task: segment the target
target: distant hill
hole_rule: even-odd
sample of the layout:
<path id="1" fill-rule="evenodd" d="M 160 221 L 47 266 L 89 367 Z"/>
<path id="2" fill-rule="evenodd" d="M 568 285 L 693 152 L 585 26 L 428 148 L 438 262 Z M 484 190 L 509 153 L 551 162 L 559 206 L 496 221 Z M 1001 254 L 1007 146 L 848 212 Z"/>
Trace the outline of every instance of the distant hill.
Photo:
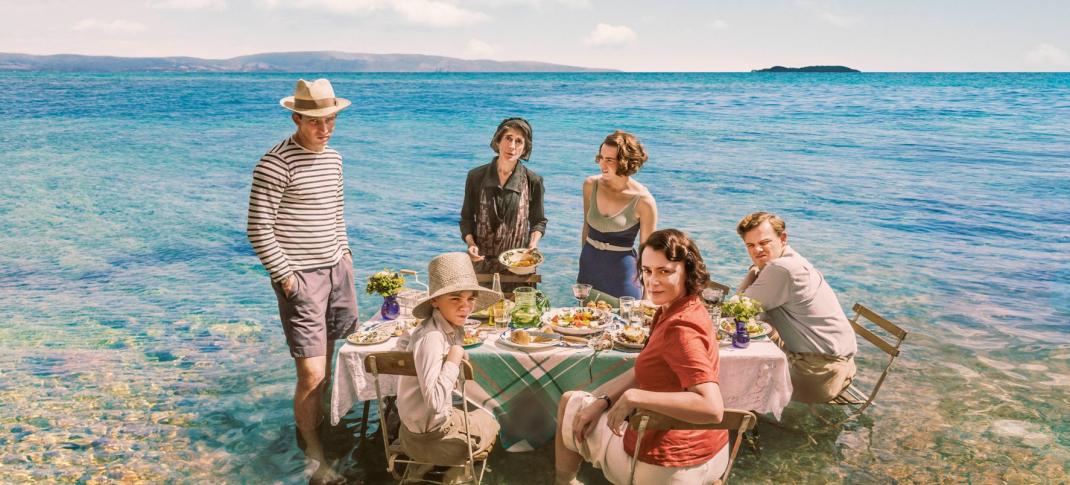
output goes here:
<path id="1" fill-rule="evenodd" d="M 775 66 L 770 68 L 752 70 L 752 72 L 774 72 L 778 73 L 783 72 L 815 72 L 838 73 L 857 73 L 862 71 L 843 66 L 809 66 L 798 68 L 792 68 L 780 66 Z"/>
<path id="2" fill-rule="evenodd" d="M 264 53 L 224 59 L 206 59 L 191 57 L 150 57 L 142 58 L 61 54 L 57 55 L 36 55 L 9 53 L 0 53 L 0 71 L 82 71 L 105 72 L 143 71 L 184 72 L 609 72 L 613 70 L 524 61 L 469 60 L 439 56 L 411 54 L 376 54 L 316 51 L 308 52 Z"/>

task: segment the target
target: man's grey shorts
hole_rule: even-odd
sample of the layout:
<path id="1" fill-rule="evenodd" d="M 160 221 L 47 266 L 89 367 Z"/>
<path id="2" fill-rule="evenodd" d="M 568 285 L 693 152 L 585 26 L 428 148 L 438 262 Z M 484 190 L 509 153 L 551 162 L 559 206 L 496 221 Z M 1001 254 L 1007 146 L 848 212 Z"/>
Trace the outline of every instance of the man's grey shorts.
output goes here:
<path id="1" fill-rule="evenodd" d="M 327 353 L 326 341 L 344 338 L 355 329 L 358 318 L 356 296 L 351 258 L 344 255 L 333 267 L 298 271 L 293 273 L 296 277 L 291 297 L 287 296 L 279 283 L 271 283 L 277 297 L 282 324 L 291 355 L 295 358 L 323 356 Z"/>

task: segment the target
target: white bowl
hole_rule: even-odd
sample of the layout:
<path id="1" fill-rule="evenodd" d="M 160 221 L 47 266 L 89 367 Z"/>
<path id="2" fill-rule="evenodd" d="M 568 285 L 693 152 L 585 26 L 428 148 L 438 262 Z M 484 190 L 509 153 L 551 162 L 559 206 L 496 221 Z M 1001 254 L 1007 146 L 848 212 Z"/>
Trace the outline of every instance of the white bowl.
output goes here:
<path id="1" fill-rule="evenodd" d="M 534 254 L 535 263 L 529 266 L 515 266 L 516 262 L 520 261 L 522 256 L 530 251 L 525 248 L 518 248 L 502 252 L 499 256 L 499 262 L 511 272 L 518 275 L 527 275 L 535 273 L 537 266 L 544 261 L 544 257 L 541 252 L 535 251 Z"/>

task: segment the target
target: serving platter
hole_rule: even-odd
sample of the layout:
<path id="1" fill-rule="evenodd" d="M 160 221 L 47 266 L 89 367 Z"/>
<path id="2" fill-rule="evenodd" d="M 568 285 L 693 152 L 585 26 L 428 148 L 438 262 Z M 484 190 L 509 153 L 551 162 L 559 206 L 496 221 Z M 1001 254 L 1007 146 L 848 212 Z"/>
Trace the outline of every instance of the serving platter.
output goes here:
<path id="1" fill-rule="evenodd" d="M 393 327 L 389 328 L 380 328 L 369 331 L 357 331 L 346 337 L 347 343 L 354 345 L 375 345 L 388 341 L 393 335 Z"/>
<path id="2" fill-rule="evenodd" d="M 603 331 L 607 325 L 613 320 L 612 314 L 595 308 L 566 307 L 553 309 L 543 314 L 540 320 L 542 324 L 550 327 L 556 332 L 567 335 L 589 335 Z"/>

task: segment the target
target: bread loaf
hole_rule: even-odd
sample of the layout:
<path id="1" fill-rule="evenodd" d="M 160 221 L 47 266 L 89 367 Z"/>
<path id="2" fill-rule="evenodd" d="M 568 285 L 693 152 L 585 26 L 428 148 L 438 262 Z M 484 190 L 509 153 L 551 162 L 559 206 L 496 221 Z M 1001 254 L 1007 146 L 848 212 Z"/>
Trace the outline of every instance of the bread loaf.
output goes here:
<path id="1" fill-rule="evenodd" d="M 529 345 L 531 342 L 531 336 L 526 330 L 520 329 L 512 331 L 511 338 L 513 342 L 519 345 Z"/>

